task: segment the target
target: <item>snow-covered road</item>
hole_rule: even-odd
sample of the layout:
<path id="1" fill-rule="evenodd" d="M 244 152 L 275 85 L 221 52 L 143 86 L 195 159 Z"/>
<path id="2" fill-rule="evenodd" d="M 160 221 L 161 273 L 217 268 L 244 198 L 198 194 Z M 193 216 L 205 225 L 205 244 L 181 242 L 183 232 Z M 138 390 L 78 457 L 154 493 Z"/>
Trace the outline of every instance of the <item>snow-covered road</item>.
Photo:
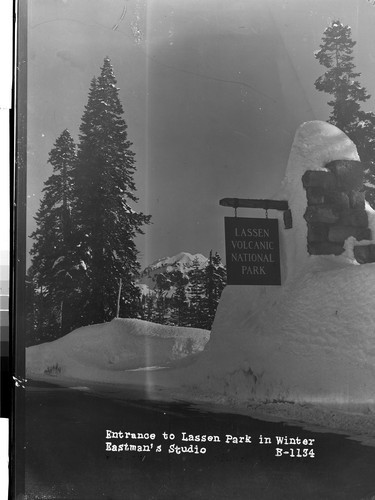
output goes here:
<path id="1" fill-rule="evenodd" d="M 187 404 L 153 400 L 146 397 L 143 390 L 114 387 L 110 399 L 107 386 L 106 397 L 100 397 L 88 386 L 76 390 L 29 382 L 26 392 L 26 492 L 30 498 L 111 498 L 115 500 L 145 498 L 160 500 L 176 498 L 183 499 L 242 500 L 246 498 L 269 500 L 298 498 L 311 499 L 352 499 L 369 498 L 375 494 L 373 467 L 375 460 L 375 448 L 367 447 L 338 435 L 314 432 L 276 422 L 265 421 L 238 414 L 213 412 Z M 162 447 L 160 451 L 109 451 L 107 442 L 132 445 L 137 442 L 129 433 L 126 439 L 108 438 L 108 431 L 147 434 L 154 434 L 153 445 Z M 191 444 L 198 452 L 176 452 L 178 446 L 188 448 Z M 298 448 L 314 452 L 299 458 Z M 203 436 L 216 436 L 220 441 L 202 441 Z M 190 436 L 200 436 L 200 441 L 184 441 Z M 301 445 L 290 445 L 291 439 L 300 440 Z M 136 446 L 149 442 L 141 439 Z M 265 441 L 267 436 L 272 442 Z"/>

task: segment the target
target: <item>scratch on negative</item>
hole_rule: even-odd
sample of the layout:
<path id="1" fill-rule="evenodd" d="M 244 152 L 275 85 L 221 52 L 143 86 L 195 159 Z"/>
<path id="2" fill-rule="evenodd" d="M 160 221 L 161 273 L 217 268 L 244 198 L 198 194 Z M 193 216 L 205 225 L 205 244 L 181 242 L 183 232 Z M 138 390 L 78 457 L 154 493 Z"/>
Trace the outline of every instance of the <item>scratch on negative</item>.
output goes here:
<path id="1" fill-rule="evenodd" d="M 118 29 L 119 25 L 123 19 L 124 19 L 127 12 L 127 6 L 126 3 L 123 9 L 120 17 L 116 24 L 112 27 L 112 30 L 115 31 Z"/>

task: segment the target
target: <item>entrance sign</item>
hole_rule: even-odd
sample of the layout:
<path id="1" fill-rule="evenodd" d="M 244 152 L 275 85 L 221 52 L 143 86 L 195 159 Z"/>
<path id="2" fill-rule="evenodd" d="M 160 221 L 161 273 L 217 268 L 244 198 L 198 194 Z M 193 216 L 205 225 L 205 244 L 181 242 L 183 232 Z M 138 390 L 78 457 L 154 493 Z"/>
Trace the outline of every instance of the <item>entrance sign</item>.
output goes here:
<path id="1" fill-rule="evenodd" d="M 227 270 L 227 283 L 231 285 L 281 285 L 279 244 L 278 219 L 229 217 L 225 217 L 226 264 Z"/>

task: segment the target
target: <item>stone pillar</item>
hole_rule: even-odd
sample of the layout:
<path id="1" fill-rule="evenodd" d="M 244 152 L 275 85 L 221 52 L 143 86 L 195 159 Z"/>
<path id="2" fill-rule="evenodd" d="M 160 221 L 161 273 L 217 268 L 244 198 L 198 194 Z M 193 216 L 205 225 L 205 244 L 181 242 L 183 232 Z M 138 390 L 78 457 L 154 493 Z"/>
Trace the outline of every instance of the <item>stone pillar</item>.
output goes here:
<path id="1" fill-rule="evenodd" d="M 325 165 L 326 171 L 306 171 L 301 180 L 306 191 L 307 201 L 307 207 L 304 217 L 308 226 L 307 241 L 309 255 L 341 255 L 344 251 L 344 243 L 347 238 L 352 236 L 358 241 L 372 239 L 371 231 L 368 226 L 368 217 L 365 208 L 365 199 L 363 190 L 364 170 L 361 162 L 352 160 L 334 160 Z M 375 251 L 369 249 L 365 251 L 363 246 L 358 246 L 358 251 L 361 255 L 360 263 L 375 261 Z M 371 254 L 374 260 L 367 260 Z"/>

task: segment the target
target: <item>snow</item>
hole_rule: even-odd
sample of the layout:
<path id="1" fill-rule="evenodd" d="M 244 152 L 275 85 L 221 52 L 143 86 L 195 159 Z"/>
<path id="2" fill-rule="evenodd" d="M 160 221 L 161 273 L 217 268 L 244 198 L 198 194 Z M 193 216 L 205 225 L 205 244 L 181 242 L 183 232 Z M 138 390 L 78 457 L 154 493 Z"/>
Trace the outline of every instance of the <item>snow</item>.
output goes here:
<path id="1" fill-rule="evenodd" d="M 111 381 L 118 384 L 131 381 L 165 388 L 170 395 L 172 388 L 184 399 L 218 402 L 234 407 L 255 409 L 285 418 L 296 419 L 322 426 L 375 435 L 375 264 L 358 265 L 353 255 L 354 238 L 349 238 L 345 244 L 345 252 L 340 256 L 310 256 L 307 251 L 307 226 L 303 217 L 307 202 L 301 179 L 305 170 L 325 170 L 324 164 L 336 159 L 358 160 L 356 148 L 344 133 L 326 122 L 306 122 L 297 130 L 283 183 L 274 199 L 287 200 L 292 211 L 293 228 L 284 230 L 281 212 L 271 216 L 279 217 L 282 286 L 227 286 L 222 295 L 208 343 L 208 332 L 149 324 L 135 320 L 115 320 L 108 324 L 83 328 L 57 341 L 26 349 L 28 375 L 43 374 L 46 369 L 57 364 L 63 368 L 65 376 L 86 380 Z M 183 339 L 192 338 L 197 352 L 205 347 L 197 356 L 186 357 L 193 362 L 185 365 L 181 359 L 187 352 Z M 124 369 L 163 365 L 177 359 L 170 370 L 140 371 L 124 372 Z M 367 205 L 370 229 L 375 236 L 375 212 Z M 193 256 L 184 253 L 171 260 L 182 261 Z M 155 267 L 169 265 L 168 258 L 154 263 Z M 338 411 L 340 407 L 346 410 L 345 416 Z"/>
<path id="2" fill-rule="evenodd" d="M 198 262 L 199 269 L 202 269 L 208 265 L 208 258 L 199 253 L 195 254 L 192 254 L 188 252 L 181 252 L 173 256 L 161 258 L 155 261 L 144 269 L 141 274 L 140 278 L 138 281 L 138 285 L 144 295 L 148 295 L 150 293 L 154 293 L 156 283 L 155 280 L 156 276 L 161 273 L 167 273 L 178 270 L 184 275 L 192 268 L 194 261 Z M 170 298 L 176 290 L 173 286 L 165 295 Z"/>
<path id="3" fill-rule="evenodd" d="M 227 286 L 223 293 L 213 325 L 210 342 L 189 376 L 190 380 L 214 394 L 220 394 L 229 399 L 242 402 L 254 400 L 263 401 L 325 402 L 345 404 L 375 403 L 375 397 L 375 264 L 358 265 L 352 254 L 353 239 L 347 241 L 345 254 L 338 256 L 309 256 L 307 249 L 307 227 L 303 215 L 306 209 L 306 196 L 301 179 L 305 170 L 324 170 L 325 163 L 337 159 L 359 159 L 355 147 L 345 134 L 328 123 L 315 121 L 303 124 L 298 130 L 292 147 L 284 181 L 279 193 L 275 198 L 288 200 L 293 215 L 293 228 L 286 231 L 280 221 L 280 238 L 282 287 L 252 286 Z M 375 235 L 374 212 L 367 206 L 371 227 Z"/>
<path id="4" fill-rule="evenodd" d="M 373 310 L 375 291 L 375 265 L 350 265 L 334 267 L 328 259 L 322 264 L 291 281 L 285 290 L 270 287 L 244 288 L 241 293 L 233 286 L 225 289 L 213 327 L 211 340 L 194 371 L 191 380 L 204 385 L 211 391 L 242 401 L 255 399 L 266 401 L 278 400 L 303 402 L 374 403 L 375 371 L 375 317 Z"/>
<path id="5" fill-rule="evenodd" d="M 59 264 L 65 260 L 65 257 L 64 256 L 60 256 L 60 257 L 56 259 L 52 267 L 53 270 L 58 264 Z"/>
<path id="6" fill-rule="evenodd" d="M 292 229 L 280 231 L 280 241 L 282 276 L 284 282 L 291 279 L 303 269 L 308 263 L 314 260 L 308 255 L 306 247 L 307 235 L 307 226 L 303 216 L 306 209 L 306 193 L 302 185 L 301 178 L 306 170 L 326 170 L 325 165 L 335 159 L 359 160 L 358 154 L 354 145 L 346 135 L 334 126 L 325 122 L 313 121 L 302 124 L 296 133 L 292 147 L 285 175 L 280 191 L 274 198 L 287 200 L 292 213 L 293 225 Z M 283 227 L 282 214 L 277 212 L 281 227 Z M 325 261 L 324 256 L 321 260 Z"/>
<path id="7" fill-rule="evenodd" d="M 176 255 L 172 257 L 167 257 L 159 259 L 146 268 L 145 272 L 153 271 L 156 269 L 173 267 L 173 266 L 177 267 L 182 271 L 186 267 L 191 267 L 191 266 L 196 258 L 201 268 L 207 264 L 208 259 L 201 254 L 192 254 L 188 252 L 181 252 Z"/>
<path id="8" fill-rule="evenodd" d="M 137 283 L 136 285 L 139 289 L 142 295 L 146 296 L 150 294 L 151 292 L 150 287 L 149 289 L 148 285 L 141 283 Z"/>
<path id="9" fill-rule="evenodd" d="M 123 319 L 117 318 L 108 323 L 93 325 L 80 328 L 61 338 L 52 342 L 26 348 L 26 364 L 28 376 L 35 374 L 46 374 L 60 376 L 66 376 L 83 380 L 104 381 L 119 381 L 121 373 L 126 370 L 152 366 L 167 366 L 181 359 L 186 358 L 202 351 L 209 338 L 209 331 L 199 329 L 167 326 L 148 322 L 137 319 Z"/>

